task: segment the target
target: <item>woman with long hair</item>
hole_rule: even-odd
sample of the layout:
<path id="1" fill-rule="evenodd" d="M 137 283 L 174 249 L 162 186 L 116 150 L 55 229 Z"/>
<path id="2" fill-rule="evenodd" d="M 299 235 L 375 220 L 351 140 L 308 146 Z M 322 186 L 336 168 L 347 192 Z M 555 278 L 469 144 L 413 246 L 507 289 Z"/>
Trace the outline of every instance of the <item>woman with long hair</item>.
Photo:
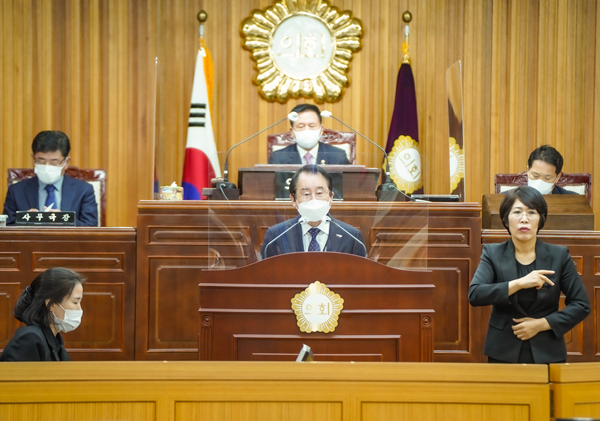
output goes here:
<path id="1" fill-rule="evenodd" d="M 0 356 L 0 361 L 70 361 L 69 356 L 63 345 L 63 340 L 59 332 L 70 332 L 79 326 L 83 312 L 81 308 L 81 303 L 85 279 L 77 272 L 64 268 L 51 268 L 38 275 L 30 285 L 26 287 L 19 297 L 13 313 L 16 319 L 26 324 L 26 326 L 18 328 L 15 334 Z"/>

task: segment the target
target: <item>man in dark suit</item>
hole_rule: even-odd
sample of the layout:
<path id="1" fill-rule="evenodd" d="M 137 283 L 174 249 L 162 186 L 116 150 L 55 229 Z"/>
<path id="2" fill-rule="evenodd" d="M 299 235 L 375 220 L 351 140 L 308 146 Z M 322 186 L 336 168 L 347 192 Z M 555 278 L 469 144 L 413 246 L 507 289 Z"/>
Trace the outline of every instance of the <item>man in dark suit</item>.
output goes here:
<path id="1" fill-rule="evenodd" d="M 302 164 L 306 165 L 315 164 L 342 165 L 349 165 L 350 163 L 344 150 L 319 141 L 322 136 L 324 127 L 319 108 L 311 104 L 301 104 L 293 108 L 292 112 L 297 112 L 298 116 L 297 121 L 290 121 L 292 130 L 292 134 L 297 143 L 288 146 L 278 151 L 272 152 L 268 162 L 270 164 Z"/>
<path id="2" fill-rule="evenodd" d="M 7 224 L 15 224 L 16 211 L 76 211 L 76 226 L 98 226 L 98 213 L 97 204 L 92 186 L 87 182 L 75 179 L 64 174 L 69 162 L 70 143 L 68 137 L 60 131 L 42 131 L 33 139 L 32 148 L 36 176 L 9 186 L 4 205 L 4 214 L 8 215 Z"/>
<path id="3" fill-rule="evenodd" d="M 530 155 L 528 161 L 527 173 L 528 177 L 528 186 L 532 187 L 544 194 L 578 194 L 565 189 L 556 185 L 562 174 L 563 158 L 561 154 L 554 148 L 548 145 L 544 145 L 534 150 Z"/>
<path id="4" fill-rule="evenodd" d="M 292 203 L 298 210 L 300 215 L 293 219 L 285 221 L 269 228 L 264 238 L 261 253 L 262 258 L 270 257 L 281 254 L 306 251 L 329 251 L 346 253 L 366 257 L 366 250 L 360 231 L 349 225 L 333 218 L 328 214 L 334 194 L 332 188 L 332 180 L 330 175 L 318 165 L 305 165 L 293 175 L 290 185 L 290 196 Z"/>

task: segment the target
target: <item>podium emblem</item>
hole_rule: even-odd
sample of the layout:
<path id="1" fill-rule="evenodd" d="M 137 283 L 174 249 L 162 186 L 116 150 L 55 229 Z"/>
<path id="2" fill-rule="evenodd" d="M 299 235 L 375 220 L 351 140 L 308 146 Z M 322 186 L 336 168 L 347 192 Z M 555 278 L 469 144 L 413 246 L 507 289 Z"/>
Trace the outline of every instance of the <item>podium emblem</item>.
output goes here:
<path id="1" fill-rule="evenodd" d="M 297 324 L 301 331 L 306 333 L 319 332 L 329 333 L 334 331 L 338 324 L 339 316 L 343 308 L 344 300 L 337 294 L 333 292 L 324 284 L 318 281 L 311 284 L 302 292 L 298 294 L 291 300 L 292 306 L 297 318 Z"/>

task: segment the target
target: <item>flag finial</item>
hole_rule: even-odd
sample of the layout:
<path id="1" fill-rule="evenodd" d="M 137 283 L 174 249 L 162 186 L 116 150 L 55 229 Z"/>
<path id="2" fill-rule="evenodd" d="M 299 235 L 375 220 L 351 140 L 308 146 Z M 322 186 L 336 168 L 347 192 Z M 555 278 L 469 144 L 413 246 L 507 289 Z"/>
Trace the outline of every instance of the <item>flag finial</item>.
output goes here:
<path id="1" fill-rule="evenodd" d="M 405 41 L 402 46 L 403 54 L 404 52 L 403 59 L 403 63 L 410 64 L 409 46 L 409 24 L 412 20 L 412 16 L 411 12 L 407 10 L 402 15 L 402 19 L 405 23 Z"/>
<path id="2" fill-rule="evenodd" d="M 198 13 L 197 18 L 200 23 L 199 30 L 199 34 L 200 40 L 202 40 L 204 36 L 204 24 L 208 18 L 208 14 L 203 10 L 202 10 Z"/>

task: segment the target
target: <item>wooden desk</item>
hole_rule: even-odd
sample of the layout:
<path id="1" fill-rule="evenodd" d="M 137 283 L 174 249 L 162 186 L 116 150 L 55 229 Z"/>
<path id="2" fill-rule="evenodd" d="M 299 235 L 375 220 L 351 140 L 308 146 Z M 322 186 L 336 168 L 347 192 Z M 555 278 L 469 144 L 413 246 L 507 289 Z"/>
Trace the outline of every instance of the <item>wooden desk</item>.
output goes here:
<path id="1" fill-rule="evenodd" d="M 582 364 L 554 364 L 550 365 L 550 387 L 553 394 L 554 408 L 554 413 L 550 415 L 557 418 L 590 419 L 600 419 L 600 363 L 584 363 Z"/>
<path id="2" fill-rule="evenodd" d="M 212 268 L 234 268 L 258 261 L 259 252 L 266 230 L 276 223 L 295 217 L 298 212 L 288 203 L 277 202 L 225 201 L 141 201 L 138 205 L 138 255 L 136 309 L 136 360 L 198 360 L 198 339 L 197 312 L 199 307 L 198 284 L 202 282 L 200 270 Z M 332 216 L 360 229 L 371 259 L 392 267 L 426 267 L 434 272 L 433 281 L 435 288 L 433 307 L 437 318 L 434 336 L 434 362 L 478 362 L 482 359 L 481 309 L 470 307 L 467 297 L 469 283 L 479 262 L 481 250 L 481 206 L 476 203 L 461 203 L 349 202 L 333 203 Z"/>
<path id="3" fill-rule="evenodd" d="M 0 230 L 0 349 L 4 348 L 20 324 L 11 314 L 21 291 L 39 274 L 50 267 L 66 267 L 80 272 L 87 279 L 82 304 L 84 314 L 81 325 L 77 330 L 64 335 L 65 345 L 72 360 L 132 360 L 134 356 L 136 233 L 133 228 L 81 228 L 71 227 L 59 228 L 29 227 L 25 228 L 7 227 Z"/>
<path id="4" fill-rule="evenodd" d="M 318 361 L 433 362 L 433 340 L 434 324 L 432 272 L 427 270 L 404 270 L 392 268 L 362 257 L 341 253 L 299 252 L 277 256 L 236 269 L 203 271 L 200 285 L 199 334 L 200 359 L 219 361 L 294 361 L 303 344 L 310 346 Z M 309 285 L 318 281 L 340 298 L 342 308 L 329 332 L 306 332 L 299 329 L 299 322 L 291 304 L 292 299 L 303 293 Z M 329 302 L 320 312 L 329 315 L 333 314 Z"/>
<path id="5" fill-rule="evenodd" d="M 334 363 L 322 362 L 306 363 L 222 362 L 106 362 L 92 363 L 75 362 L 69 363 L 3 363 L 0 372 L 0 420 L 28 420 L 34 418 L 52 421 L 73 420 L 179 421 L 196 420 L 227 421 L 305 421 L 448 420 L 475 421 L 548 421 L 550 417 L 550 398 L 547 366 L 517 365 L 406 363 Z"/>
<path id="6" fill-rule="evenodd" d="M 548 217 L 544 228 L 548 230 L 594 230 L 594 215 L 586 196 L 582 195 L 545 195 L 544 197 L 548 206 Z M 487 194 L 483 196 L 482 204 L 482 229 L 505 229 L 500 218 L 499 213 L 500 205 L 506 194 Z"/>
<path id="7" fill-rule="evenodd" d="M 376 197 L 375 193 L 378 180 L 382 172 L 381 168 L 367 168 L 362 165 L 321 165 L 325 170 L 331 173 L 343 173 L 343 194 L 344 200 L 351 201 L 376 201 Z M 303 166 L 290 164 L 288 165 L 276 164 L 278 165 L 256 165 L 252 168 L 240 168 L 238 177 L 242 200 L 275 200 L 275 171 L 296 171 Z"/>
<path id="8" fill-rule="evenodd" d="M 583 282 L 587 292 L 591 307 L 591 312 L 585 320 L 564 336 L 567 344 L 568 362 L 589 362 L 593 361 L 600 362 L 600 302 L 600 232 L 594 231 L 565 231 L 541 230 L 538 236 L 543 242 L 567 246 Z M 503 242 L 509 239 L 508 233 L 504 230 L 484 230 L 482 234 L 482 243 L 487 244 Z M 482 342 L 485 337 L 491 307 L 486 307 L 482 313 L 481 325 L 483 329 L 480 334 Z M 564 305 L 564 295 L 561 299 L 561 306 Z"/>

